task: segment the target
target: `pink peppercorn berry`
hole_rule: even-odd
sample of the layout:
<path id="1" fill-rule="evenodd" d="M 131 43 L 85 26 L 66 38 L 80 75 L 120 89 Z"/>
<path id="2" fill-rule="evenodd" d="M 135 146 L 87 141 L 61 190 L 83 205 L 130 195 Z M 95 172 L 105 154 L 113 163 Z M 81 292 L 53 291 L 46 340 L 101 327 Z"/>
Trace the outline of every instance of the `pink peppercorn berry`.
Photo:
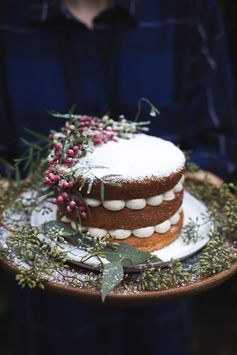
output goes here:
<path id="1" fill-rule="evenodd" d="M 65 166 L 66 164 L 69 168 L 73 163 L 73 159 L 72 158 L 68 158 L 64 160 Z"/>
<path id="2" fill-rule="evenodd" d="M 75 153 L 79 150 L 79 147 L 77 146 L 73 146 L 72 151 L 73 149 L 74 154 Z"/>
<path id="3" fill-rule="evenodd" d="M 71 157 L 74 157 L 75 153 L 72 149 L 70 149 L 67 151 L 67 155 Z"/>
<path id="4" fill-rule="evenodd" d="M 69 205 L 71 209 L 74 209 L 76 206 L 76 202 L 74 201 L 70 201 Z"/>
<path id="5" fill-rule="evenodd" d="M 59 187 L 63 189 L 70 189 L 73 185 L 71 182 L 63 181 L 61 183 L 60 181 Z"/>

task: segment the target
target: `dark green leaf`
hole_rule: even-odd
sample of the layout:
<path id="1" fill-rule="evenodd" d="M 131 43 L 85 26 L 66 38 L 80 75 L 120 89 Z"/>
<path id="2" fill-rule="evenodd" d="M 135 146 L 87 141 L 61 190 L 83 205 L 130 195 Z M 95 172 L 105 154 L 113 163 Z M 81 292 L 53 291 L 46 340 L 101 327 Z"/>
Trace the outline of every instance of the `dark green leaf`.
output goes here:
<path id="1" fill-rule="evenodd" d="M 100 189 L 100 197 L 102 204 L 104 202 L 105 196 L 104 188 L 104 184 L 101 180 Z"/>
<path id="2" fill-rule="evenodd" d="M 81 217 L 79 212 L 76 208 L 75 212 L 77 217 L 77 225 L 79 223 L 81 226 Z"/>
<path id="3" fill-rule="evenodd" d="M 67 140 L 65 139 L 63 143 L 62 150 L 61 151 L 61 155 L 59 161 L 60 164 L 64 158 L 67 148 Z"/>
<path id="4" fill-rule="evenodd" d="M 110 291 L 122 281 L 124 273 L 123 272 L 123 266 L 121 262 L 120 261 L 116 261 L 105 265 L 103 269 L 102 281 L 101 290 L 102 301 L 104 302 L 106 297 Z"/>
<path id="5" fill-rule="evenodd" d="M 24 128 L 24 130 L 32 136 L 36 138 L 41 141 L 49 142 L 51 140 L 46 136 L 37 132 L 31 130 L 27 128 Z"/>
<path id="6" fill-rule="evenodd" d="M 77 105 L 75 104 L 73 104 L 69 111 L 69 118 L 70 120 L 74 117 L 72 116 L 75 111 Z"/>
<path id="7" fill-rule="evenodd" d="M 49 193 L 53 194 L 52 187 L 51 186 L 47 188 L 40 191 L 39 196 L 41 197 L 51 194 Z"/>
<path id="8" fill-rule="evenodd" d="M 88 214 L 90 214 L 90 210 L 87 204 L 86 203 L 85 199 L 81 193 L 76 189 L 72 189 L 73 195 L 75 195 L 83 202 L 84 206 L 85 207 Z"/>
<path id="9" fill-rule="evenodd" d="M 32 162 L 33 154 L 33 148 L 31 145 L 29 148 L 29 154 L 26 162 L 23 169 L 24 171 L 29 167 Z"/>
<path id="10" fill-rule="evenodd" d="M 137 249 L 125 243 L 121 243 L 117 249 L 113 249 L 109 247 L 104 248 L 103 251 L 107 260 L 111 262 L 120 261 L 118 260 L 123 260 L 122 262 L 124 267 L 129 267 L 138 265 L 143 263 L 152 255 L 148 252 L 144 252 Z"/>
<path id="11" fill-rule="evenodd" d="M 121 188 L 123 185 L 121 183 L 109 182 L 108 181 L 107 185 L 118 188 Z"/>
<path id="12" fill-rule="evenodd" d="M 6 168 L 10 170 L 14 170 L 15 169 L 14 166 L 4 159 L 2 158 L 0 158 L 0 163 L 4 165 Z"/>
<path id="13" fill-rule="evenodd" d="M 18 164 L 16 164 L 15 167 L 15 178 L 17 183 L 19 183 L 21 179 L 20 169 Z"/>
<path id="14" fill-rule="evenodd" d="M 78 234 L 78 231 L 73 230 L 70 226 L 65 224 L 65 223 L 58 221 L 49 221 L 51 222 L 44 223 L 42 226 L 42 230 L 45 234 L 46 233 L 50 234 L 52 229 L 56 230 L 61 236 L 66 237 L 70 237 L 75 235 Z"/>
<path id="15" fill-rule="evenodd" d="M 20 138 L 20 139 L 23 143 L 29 147 L 32 147 L 33 149 L 41 151 L 42 149 L 41 147 L 34 143 L 28 141 L 23 138 Z"/>

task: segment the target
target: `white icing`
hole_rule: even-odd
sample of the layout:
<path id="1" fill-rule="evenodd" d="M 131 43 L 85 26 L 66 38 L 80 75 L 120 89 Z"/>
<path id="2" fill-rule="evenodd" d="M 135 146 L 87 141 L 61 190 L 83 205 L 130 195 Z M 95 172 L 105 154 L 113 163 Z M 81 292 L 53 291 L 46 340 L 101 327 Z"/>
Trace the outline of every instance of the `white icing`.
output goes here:
<path id="1" fill-rule="evenodd" d="M 89 227 L 88 230 L 89 234 L 93 237 L 96 238 L 100 238 L 105 237 L 108 233 L 108 231 L 104 229 L 97 228 L 91 227 Z"/>
<path id="2" fill-rule="evenodd" d="M 110 230 L 108 231 L 110 236 L 116 239 L 125 239 L 131 236 L 132 232 L 131 230 L 119 229 L 115 229 L 117 230 Z"/>
<path id="3" fill-rule="evenodd" d="M 147 227 L 136 229 L 135 228 L 132 232 L 133 235 L 140 238 L 145 238 L 149 237 L 154 233 L 155 229 L 155 228 L 151 226 L 151 227 L 149 226 Z"/>
<path id="4" fill-rule="evenodd" d="M 66 223 L 70 223 L 71 221 L 68 217 L 64 216 L 61 218 L 61 221 Z"/>
<path id="5" fill-rule="evenodd" d="M 183 174 L 180 180 L 180 184 L 181 182 L 183 185 L 185 178 L 185 176 Z"/>
<path id="6" fill-rule="evenodd" d="M 135 199 L 131 199 L 126 201 L 122 200 L 108 200 L 104 201 L 103 206 L 105 208 L 112 211 L 117 211 L 123 209 L 125 206 L 130 209 L 135 210 L 143 209 L 146 205 L 155 206 L 157 206 L 163 202 L 163 200 L 170 201 L 174 199 L 175 197 L 175 193 L 179 192 L 183 190 L 183 186 L 181 180 L 183 181 L 182 177 L 178 183 L 177 183 L 173 189 L 168 191 L 163 194 L 153 196 L 146 199 L 144 198 Z M 99 200 L 91 198 L 85 198 L 85 200 L 86 204 L 90 207 L 97 207 L 101 205 L 101 203 Z"/>
<path id="7" fill-rule="evenodd" d="M 171 224 L 169 220 L 167 220 L 155 226 L 155 231 L 158 233 L 163 233 L 167 232 L 170 229 L 171 225 Z"/>
<path id="8" fill-rule="evenodd" d="M 126 207 L 133 210 L 138 210 L 143 209 L 146 205 L 146 199 L 140 198 L 142 199 L 132 199 L 127 201 L 126 203 Z"/>
<path id="9" fill-rule="evenodd" d="M 173 190 L 172 190 L 165 192 L 163 195 L 164 200 L 166 201 L 170 201 L 174 199 L 175 198 L 175 194 Z"/>
<path id="10" fill-rule="evenodd" d="M 180 219 L 180 214 L 182 210 L 181 206 L 176 213 L 168 219 L 165 221 L 155 226 L 150 226 L 136 229 L 132 230 L 121 229 L 109 230 L 99 228 L 91 227 L 86 228 L 88 227 L 77 226 L 83 231 L 88 231 L 91 236 L 95 238 L 101 238 L 107 235 L 108 234 L 112 237 L 116 239 L 125 239 L 133 235 L 140 238 L 147 238 L 151 236 L 154 232 L 160 233 L 161 234 L 166 232 L 170 229 L 172 225 L 176 224 Z M 71 222 L 71 226 L 73 229 L 77 229 L 76 223 L 72 221 Z"/>
<path id="11" fill-rule="evenodd" d="M 99 178 L 101 178 L 105 175 L 119 175 L 118 178 L 113 177 L 112 180 L 127 180 L 142 179 L 146 177 L 164 177 L 182 169 L 183 169 L 185 162 L 185 157 L 182 151 L 172 143 L 163 139 L 143 134 L 138 134 L 130 139 L 118 139 L 118 142 L 111 141 L 101 146 L 95 147 L 94 151 L 81 158 L 78 167 L 86 164 L 93 174 Z M 77 164 L 73 170 L 77 171 Z"/>
<path id="12" fill-rule="evenodd" d="M 85 198 L 85 200 L 86 204 L 90 207 L 97 207 L 101 205 L 101 204 L 100 200 L 95 199 L 91 198 Z"/>
<path id="13" fill-rule="evenodd" d="M 123 200 L 107 200 L 103 202 L 103 207 L 109 210 L 113 211 L 117 211 L 122 210 L 125 206 L 125 201 Z"/>
<path id="14" fill-rule="evenodd" d="M 71 221 L 71 228 L 75 230 L 77 230 L 77 226 L 75 222 Z"/>
<path id="15" fill-rule="evenodd" d="M 171 217 L 170 216 L 169 220 L 171 224 L 172 225 L 176 224 L 179 220 L 180 219 L 180 215 L 178 212 L 176 213 Z"/>
<path id="16" fill-rule="evenodd" d="M 158 195 L 151 197 L 147 198 L 146 201 L 148 205 L 153 206 L 157 206 L 163 202 L 163 195 L 161 194 L 162 195 Z"/>
<path id="17" fill-rule="evenodd" d="M 177 193 L 183 190 L 183 184 L 179 181 L 175 186 L 173 189 L 174 192 Z"/>

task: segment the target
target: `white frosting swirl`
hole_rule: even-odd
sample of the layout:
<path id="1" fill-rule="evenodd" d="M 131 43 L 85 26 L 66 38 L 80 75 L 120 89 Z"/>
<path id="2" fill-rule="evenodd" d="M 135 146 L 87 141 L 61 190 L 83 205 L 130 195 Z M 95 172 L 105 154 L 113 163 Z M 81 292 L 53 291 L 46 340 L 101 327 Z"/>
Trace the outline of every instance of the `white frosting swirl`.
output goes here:
<path id="1" fill-rule="evenodd" d="M 109 210 L 113 211 L 117 211 L 122 210 L 125 206 L 125 201 L 123 200 L 107 200 L 103 202 L 103 207 Z"/>
<path id="2" fill-rule="evenodd" d="M 91 227 L 89 227 L 88 230 L 89 234 L 93 237 L 96 238 L 100 238 L 105 237 L 108 233 L 108 231 L 104 229 L 97 228 Z"/>
<path id="3" fill-rule="evenodd" d="M 70 223 L 71 221 L 68 217 L 64 216 L 61 218 L 61 221 L 66 223 Z"/>
<path id="4" fill-rule="evenodd" d="M 176 224 L 179 220 L 180 219 L 180 215 L 178 212 L 176 213 L 171 217 L 170 216 L 169 220 L 171 224 L 172 225 Z"/>
<path id="5" fill-rule="evenodd" d="M 101 204 L 100 200 L 95 199 L 91 198 L 85 198 L 85 200 L 86 204 L 90 207 L 97 207 L 101 205 Z"/>
<path id="6" fill-rule="evenodd" d="M 159 195 L 155 195 L 157 196 L 150 197 L 146 199 L 147 204 L 151 206 L 157 206 L 163 202 L 163 195 L 161 194 Z"/>
<path id="7" fill-rule="evenodd" d="M 171 224 L 169 220 L 167 220 L 155 226 L 155 231 L 158 233 L 163 233 L 167 232 L 170 229 L 171 225 Z"/>
<path id="8" fill-rule="evenodd" d="M 183 174 L 180 180 L 180 181 L 183 185 L 185 178 L 185 176 Z"/>
<path id="9" fill-rule="evenodd" d="M 168 190 L 170 191 L 165 192 L 163 195 L 164 200 L 166 201 L 170 201 L 174 199 L 175 197 L 174 191 L 172 190 Z"/>
<path id="10" fill-rule="evenodd" d="M 77 225 L 74 221 L 71 221 L 70 225 L 71 223 L 71 227 L 73 230 L 77 230 Z"/>
<path id="11" fill-rule="evenodd" d="M 109 230 L 108 232 L 110 236 L 116 239 L 125 239 L 131 236 L 132 232 L 131 230 L 119 229 L 115 229 L 117 230 Z"/>
<path id="12" fill-rule="evenodd" d="M 174 192 L 177 193 L 182 191 L 183 189 L 183 184 L 179 181 L 175 186 L 173 189 Z"/>
<path id="13" fill-rule="evenodd" d="M 126 202 L 126 207 L 133 210 L 138 210 L 143 209 L 146 205 L 146 199 L 131 199 Z"/>
<path id="14" fill-rule="evenodd" d="M 140 238 L 146 238 L 151 236 L 154 232 L 155 228 L 151 226 L 150 228 L 149 226 L 147 227 L 136 229 L 135 228 L 132 232 L 133 235 Z"/>

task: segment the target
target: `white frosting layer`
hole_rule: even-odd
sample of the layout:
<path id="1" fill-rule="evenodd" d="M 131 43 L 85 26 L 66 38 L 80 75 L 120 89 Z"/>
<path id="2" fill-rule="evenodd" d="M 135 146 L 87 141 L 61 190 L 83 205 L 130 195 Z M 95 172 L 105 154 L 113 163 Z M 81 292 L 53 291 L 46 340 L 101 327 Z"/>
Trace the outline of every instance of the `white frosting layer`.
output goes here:
<path id="1" fill-rule="evenodd" d="M 115 239 L 125 239 L 133 235 L 139 238 L 147 238 L 149 237 L 155 232 L 162 234 L 166 232 L 170 229 L 172 225 L 177 224 L 180 219 L 180 214 L 182 211 L 182 207 L 180 207 L 176 213 L 168 219 L 165 221 L 155 226 L 150 226 L 136 229 L 132 230 L 121 229 L 109 230 L 98 228 L 91 227 L 85 228 L 87 227 L 82 227 L 83 232 L 84 231 L 88 230 L 89 233 L 92 237 L 97 238 L 102 238 L 106 236 L 107 235 L 109 235 Z M 77 229 L 76 226 L 75 222 L 71 221 L 71 226 L 73 229 Z"/>
<path id="2" fill-rule="evenodd" d="M 147 198 L 146 201 L 148 205 L 153 206 L 157 206 L 163 202 L 164 198 L 162 194 L 161 195 L 157 195 L 152 197 Z"/>
<path id="3" fill-rule="evenodd" d="M 115 230 L 109 230 L 108 232 L 110 236 L 116 239 L 125 239 L 131 236 L 132 232 L 133 231 L 121 229 L 117 229 Z"/>
<path id="4" fill-rule="evenodd" d="M 146 199 L 131 199 L 126 202 L 126 207 L 133 210 L 138 210 L 143 209 L 146 205 Z"/>
<path id="5" fill-rule="evenodd" d="M 161 233 L 161 234 L 166 232 L 170 229 L 171 225 L 171 223 L 169 219 L 155 226 L 155 230 L 157 233 Z"/>
<path id="6" fill-rule="evenodd" d="M 154 196 L 148 198 L 132 199 L 126 201 L 124 200 L 105 200 L 103 203 L 103 207 L 109 210 L 114 211 L 118 211 L 122 209 L 126 206 L 128 208 L 132 210 L 137 210 L 142 209 L 147 205 L 153 206 L 157 206 L 163 202 L 163 200 L 168 201 L 175 199 L 175 193 L 181 192 L 183 189 L 183 184 L 184 176 L 182 176 L 182 177 L 179 181 L 175 186 L 174 188 L 168 191 L 163 194 Z M 85 201 L 89 207 L 97 207 L 101 205 L 101 204 L 100 200 L 89 198 L 85 198 Z"/>
<path id="7" fill-rule="evenodd" d="M 97 207 L 101 205 L 101 201 L 96 199 L 90 198 L 85 198 L 85 200 L 86 204 L 90 207 Z"/>
<path id="8" fill-rule="evenodd" d="M 166 192 L 165 192 L 163 196 L 164 200 L 166 201 L 170 201 L 174 199 L 175 197 L 175 192 L 174 194 L 173 190 L 171 190 Z"/>
<path id="9" fill-rule="evenodd" d="M 154 233 L 155 229 L 155 228 L 151 226 L 150 228 L 149 226 L 147 227 L 141 228 L 133 230 L 132 233 L 135 236 L 141 238 L 145 238 L 149 237 Z"/>
<path id="10" fill-rule="evenodd" d="M 116 211 L 122 210 L 125 206 L 125 201 L 123 200 L 108 200 L 103 202 L 103 207 L 109 210 Z"/>
<path id="11" fill-rule="evenodd" d="M 185 161 L 185 157 L 182 151 L 172 143 L 163 139 L 143 134 L 137 134 L 130 139 L 118 139 L 118 142 L 111 141 L 101 146 L 96 147 L 92 153 L 87 153 L 85 157 L 81 158 L 79 164 L 85 164 L 91 168 L 93 174 L 99 178 L 101 178 L 105 175 L 119 175 L 117 179 L 127 180 L 142 179 L 146 177 L 165 177 L 184 168 Z M 73 169 L 77 173 L 77 164 Z M 116 180 L 114 177 L 112 180 Z"/>
<path id="12" fill-rule="evenodd" d="M 104 229 L 89 227 L 88 230 L 89 234 L 93 237 L 96 238 L 100 238 L 105 237 L 108 233 L 108 231 Z"/>
<path id="13" fill-rule="evenodd" d="M 176 224 L 179 220 L 180 218 L 178 211 L 177 213 L 175 213 L 172 217 L 171 216 L 169 220 L 172 225 Z"/>

